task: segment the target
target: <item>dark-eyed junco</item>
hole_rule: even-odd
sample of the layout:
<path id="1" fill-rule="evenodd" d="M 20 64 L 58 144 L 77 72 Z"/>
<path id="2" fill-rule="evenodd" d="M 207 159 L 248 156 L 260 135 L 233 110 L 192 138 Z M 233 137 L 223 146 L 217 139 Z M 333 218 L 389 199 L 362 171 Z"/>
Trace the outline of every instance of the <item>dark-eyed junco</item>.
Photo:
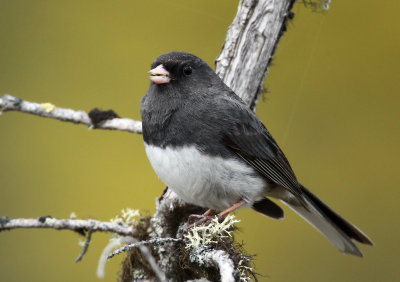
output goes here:
<path id="1" fill-rule="evenodd" d="M 141 111 L 143 127 L 143 135 L 146 152 L 152 166 L 160 179 L 186 202 L 211 209 L 207 214 L 212 214 L 213 210 L 220 211 L 222 216 L 243 205 L 273 218 L 283 218 L 284 214 L 281 208 L 267 197 L 273 198 L 281 201 L 297 213 L 324 235 L 342 252 L 358 256 L 363 256 L 352 240 L 371 245 L 372 241 L 362 231 L 339 215 L 298 182 L 287 159 L 264 125 L 245 103 L 228 87 L 222 81 L 209 65 L 199 58 L 191 54 L 183 52 L 172 52 L 159 56 L 153 63 L 150 73 L 151 85 L 141 102 Z"/>

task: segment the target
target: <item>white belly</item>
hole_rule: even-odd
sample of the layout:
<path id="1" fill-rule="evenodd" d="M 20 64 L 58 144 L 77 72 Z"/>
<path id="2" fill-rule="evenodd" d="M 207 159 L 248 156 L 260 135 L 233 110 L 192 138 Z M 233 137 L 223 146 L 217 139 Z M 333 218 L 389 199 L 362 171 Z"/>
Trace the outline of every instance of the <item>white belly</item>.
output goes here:
<path id="1" fill-rule="evenodd" d="M 254 169 L 243 163 L 235 159 L 224 159 L 220 157 L 210 156 L 202 154 L 194 147 L 182 147 L 176 148 L 168 147 L 164 149 L 150 145 L 145 144 L 146 152 L 152 166 L 159 178 L 185 201 L 200 206 L 217 210 L 223 210 L 239 200 L 243 199 L 250 205 L 254 202 L 264 197 L 267 188 L 264 180 L 255 173 Z"/>

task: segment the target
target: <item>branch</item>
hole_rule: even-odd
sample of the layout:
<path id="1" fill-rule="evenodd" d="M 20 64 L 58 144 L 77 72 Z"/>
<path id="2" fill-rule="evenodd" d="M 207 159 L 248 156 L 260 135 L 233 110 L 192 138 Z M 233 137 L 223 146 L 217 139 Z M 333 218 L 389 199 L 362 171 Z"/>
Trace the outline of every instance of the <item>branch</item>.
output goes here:
<path id="1" fill-rule="evenodd" d="M 290 10 L 295 1 L 293 0 L 283 0 L 279 1 L 267 0 L 260 1 L 256 0 L 242 0 L 239 4 L 237 15 L 228 30 L 226 39 L 221 53 L 216 60 L 216 71 L 223 81 L 252 108 L 254 108 L 263 89 L 263 84 L 274 52 L 281 36 L 286 29 L 286 20 L 288 19 Z"/>
<path id="2" fill-rule="evenodd" d="M 111 232 L 123 236 L 134 236 L 134 230 L 132 226 L 126 225 L 121 225 L 116 223 L 106 222 L 90 219 L 86 220 L 70 219 L 59 219 L 48 217 L 46 217 L 43 221 L 42 218 L 36 219 L 9 219 L 0 221 L 0 232 L 2 231 L 15 229 L 22 228 L 46 228 L 60 230 L 71 230 L 82 234 L 82 231 L 99 232 Z"/>
<path id="3" fill-rule="evenodd" d="M 263 89 L 263 83 L 274 52 L 279 40 L 286 28 L 285 24 L 291 8 L 295 1 L 291 0 L 274 1 L 270 0 L 242 0 L 239 5 L 237 14 L 227 33 L 226 39 L 221 53 L 216 60 L 216 71 L 223 81 L 253 109 Z M 0 97 L 0 106 L 2 112 L 11 111 L 18 111 L 78 124 L 85 124 L 90 128 L 126 131 L 133 133 L 142 133 L 142 127 L 141 122 L 126 118 L 115 118 L 106 120 L 94 125 L 86 112 L 56 107 L 50 103 L 33 103 L 7 94 Z"/>
<path id="4" fill-rule="evenodd" d="M 12 111 L 17 111 L 55 119 L 67 122 L 71 122 L 77 124 L 86 124 L 90 129 L 94 128 L 98 129 L 102 129 L 126 131 L 133 133 L 142 133 L 142 126 L 141 122 L 126 118 L 117 118 L 106 120 L 95 125 L 94 126 L 87 112 L 57 107 L 50 103 L 44 103 L 40 104 L 23 100 L 17 97 L 5 94 L 0 99 L 0 108 L 2 108 L 1 112 Z"/>
<path id="5" fill-rule="evenodd" d="M 204 252 L 201 254 L 202 262 L 199 263 L 204 263 L 205 266 L 210 267 L 218 267 L 220 274 L 221 279 L 219 279 L 223 282 L 234 282 L 235 280 L 234 275 L 235 271 L 234 264 L 230 257 L 225 251 L 221 250 L 213 250 L 211 251 Z"/>
<path id="6" fill-rule="evenodd" d="M 150 240 L 137 242 L 130 244 L 116 250 L 109 255 L 108 254 L 107 259 L 110 259 L 117 255 L 121 253 L 130 251 L 131 249 L 136 248 L 141 246 L 154 245 L 160 245 L 168 243 L 182 243 L 186 242 L 182 239 L 176 238 L 155 238 Z"/>
<path id="7" fill-rule="evenodd" d="M 89 230 L 82 250 L 78 257 L 75 260 L 75 262 L 77 262 L 81 261 L 83 257 L 86 253 L 88 250 L 91 240 L 91 239 L 93 232 L 92 230 Z"/>

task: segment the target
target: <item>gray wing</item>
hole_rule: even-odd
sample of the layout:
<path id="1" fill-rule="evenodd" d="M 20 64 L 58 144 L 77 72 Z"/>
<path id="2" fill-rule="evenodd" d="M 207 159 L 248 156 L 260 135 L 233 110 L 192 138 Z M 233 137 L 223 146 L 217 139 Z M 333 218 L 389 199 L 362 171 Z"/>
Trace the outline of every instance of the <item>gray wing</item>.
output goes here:
<path id="1" fill-rule="evenodd" d="M 232 150 L 241 158 L 250 165 L 270 182 L 277 184 L 287 189 L 293 194 L 297 196 L 302 196 L 301 186 L 298 182 L 294 173 L 287 159 L 273 138 L 265 127 L 255 114 L 245 105 L 241 103 L 235 103 L 230 110 L 230 117 L 233 119 L 230 128 L 224 132 L 223 143 Z"/>

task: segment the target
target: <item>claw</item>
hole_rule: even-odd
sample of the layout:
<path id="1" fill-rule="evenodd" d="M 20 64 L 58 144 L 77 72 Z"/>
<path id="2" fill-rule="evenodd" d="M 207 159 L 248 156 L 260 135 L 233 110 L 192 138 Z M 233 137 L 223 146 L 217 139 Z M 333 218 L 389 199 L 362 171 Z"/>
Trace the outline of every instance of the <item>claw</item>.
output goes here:
<path id="1" fill-rule="evenodd" d="M 230 212 L 234 211 L 244 204 L 245 204 L 245 201 L 241 199 L 232 205 L 232 206 L 225 210 L 214 216 L 213 215 L 215 212 L 215 210 L 210 209 L 206 211 L 203 215 L 199 215 L 193 214 L 189 216 L 189 224 L 192 220 L 192 218 L 194 218 L 198 219 L 198 220 L 188 225 L 185 229 L 185 233 L 187 233 L 189 229 L 193 228 L 195 226 L 203 225 L 207 225 L 216 217 L 220 223 L 221 223 Z"/>

